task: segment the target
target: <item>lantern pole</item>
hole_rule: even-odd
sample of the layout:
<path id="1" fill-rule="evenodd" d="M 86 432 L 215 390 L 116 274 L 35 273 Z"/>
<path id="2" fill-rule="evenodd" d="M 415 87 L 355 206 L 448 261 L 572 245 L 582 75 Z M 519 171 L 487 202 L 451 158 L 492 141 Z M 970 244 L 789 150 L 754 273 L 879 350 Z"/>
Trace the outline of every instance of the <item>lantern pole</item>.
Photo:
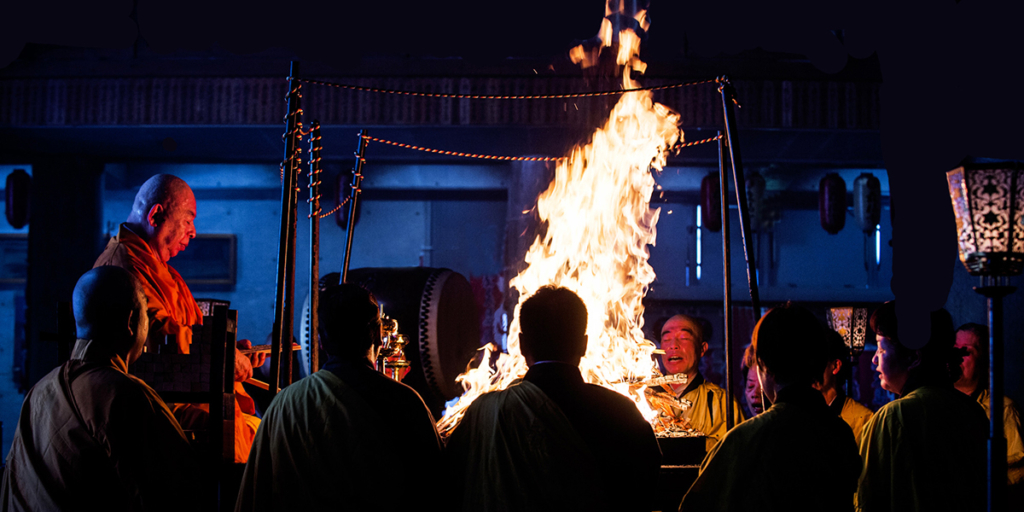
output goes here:
<path id="1" fill-rule="evenodd" d="M 726 145 L 728 149 L 728 157 L 731 167 L 736 193 L 740 227 L 746 265 L 748 285 L 751 299 L 755 323 L 760 319 L 760 304 L 756 272 L 756 266 L 752 244 L 753 240 L 750 232 L 748 207 L 735 118 L 734 104 L 738 104 L 735 89 L 727 76 L 721 76 L 719 80 L 719 89 L 722 99 L 725 134 Z M 727 203 L 722 202 L 723 211 L 727 210 Z"/>
<path id="2" fill-rule="evenodd" d="M 319 121 L 313 121 L 311 128 L 309 169 L 310 243 L 309 307 L 308 337 L 309 341 L 309 375 L 316 373 L 319 369 L 318 317 L 319 297 L 319 283 L 320 273 L 319 268 L 320 234 L 319 230 L 321 207 L 320 203 L 322 179 L 321 152 L 322 146 Z"/>
<path id="3" fill-rule="evenodd" d="M 1000 161 L 967 157 L 961 162 L 960 167 L 947 173 L 950 195 L 956 219 L 960 258 L 971 275 L 980 276 L 980 284 L 973 289 L 987 299 L 987 319 L 989 331 L 989 430 L 987 448 L 987 505 L 990 512 L 1002 510 L 1005 504 L 1007 476 L 1007 445 L 1004 432 L 1003 355 L 1003 298 L 1017 289 L 1007 284 L 1007 276 L 1021 275 L 1024 258 L 1015 242 L 1019 235 L 1015 230 L 1020 229 L 1018 196 L 1022 187 L 1021 178 L 1022 162 Z"/>
<path id="4" fill-rule="evenodd" d="M 1003 318 L 1002 298 L 1015 291 L 1016 287 L 1005 285 L 1003 278 L 992 276 L 982 276 L 980 286 L 973 289 L 987 298 L 987 317 L 989 332 L 989 385 L 989 403 L 990 423 L 987 455 L 988 459 L 987 487 L 988 507 L 989 512 L 1001 510 L 1004 502 L 1007 473 L 1006 462 L 1007 452 L 1003 418 Z"/>
<path id="5" fill-rule="evenodd" d="M 347 235 L 346 244 L 341 275 L 341 283 L 346 283 L 350 261 L 354 227 L 359 195 L 361 191 L 362 171 L 365 160 L 364 154 L 368 143 L 368 135 L 366 129 L 359 131 L 358 136 L 359 140 L 356 153 L 351 188 L 347 224 Z"/>
<path id="6" fill-rule="evenodd" d="M 275 306 L 275 317 L 272 334 L 270 392 L 272 398 L 280 391 L 280 382 L 282 355 L 287 358 L 288 370 L 288 383 L 290 383 L 291 351 L 293 332 L 294 262 L 297 216 L 297 185 L 301 154 L 301 148 L 298 144 L 301 137 L 301 85 L 298 80 L 299 62 L 292 61 L 288 83 L 287 109 L 284 160 L 282 167 L 282 189 L 280 233 Z M 286 344 L 288 350 L 283 350 Z"/>
<path id="7" fill-rule="evenodd" d="M 732 364 L 732 355 L 731 351 L 732 339 L 731 306 L 732 302 L 731 291 L 731 268 L 728 199 L 728 181 L 725 174 L 724 153 L 724 142 L 721 131 L 718 131 L 718 147 L 719 169 L 721 214 L 723 249 L 723 278 L 724 296 L 723 309 L 724 331 L 725 380 L 726 384 L 726 426 L 729 431 L 733 426 L 733 413 L 731 368 Z"/>

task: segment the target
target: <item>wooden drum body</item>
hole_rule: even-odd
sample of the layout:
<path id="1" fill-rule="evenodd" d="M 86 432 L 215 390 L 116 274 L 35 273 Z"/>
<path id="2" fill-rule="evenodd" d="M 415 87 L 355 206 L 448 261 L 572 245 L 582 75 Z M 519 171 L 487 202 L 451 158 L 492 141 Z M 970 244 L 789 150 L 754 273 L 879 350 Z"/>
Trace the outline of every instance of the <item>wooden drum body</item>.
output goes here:
<path id="1" fill-rule="evenodd" d="M 374 294 L 386 315 L 398 321 L 399 333 L 406 335 L 410 341 L 405 350 L 405 357 L 411 363 L 410 370 L 402 382 L 410 386 L 420 394 L 436 418 L 440 417 L 445 402 L 462 394 L 462 387 L 454 379 L 464 371 L 480 345 L 480 320 L 471 286 L 465 277 L 451 270 L 442 268 L 409 267 L 405 268 L 362 268 L 349 270 L 348 282 L 362 286 Z M 304 325 L 302 336 L 303 366 L 308 369 L 308 327 Z"/>

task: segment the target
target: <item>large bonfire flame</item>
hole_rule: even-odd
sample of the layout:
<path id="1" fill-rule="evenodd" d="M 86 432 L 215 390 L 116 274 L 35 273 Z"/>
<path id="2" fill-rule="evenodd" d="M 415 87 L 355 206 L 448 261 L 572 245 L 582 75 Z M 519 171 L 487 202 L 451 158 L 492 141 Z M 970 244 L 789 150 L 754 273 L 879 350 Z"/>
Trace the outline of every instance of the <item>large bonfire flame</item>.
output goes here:
<path id="1" fill-rule="evenodd" d="M 587 306 L 589 345 L 579 367 L 586 381 L 613 389 L 635 401 L 648 420 L 655 416 L 644 398 L 643 387 L 636 384 L 652 377 L 656 370 L 652 360 L 654 345 L 643 338 L 643 298 L 655 276 L 646 245 L 654 245 L 660 209 L 650 210 L 649 201 L 655 182 L 650 168 L 663 169 L 669 149 L 682 138 L 679 115 L 663 105 L 654 103 L 650 91 L 624 92 L 603 127 L 594 132 L 589 144 L 574 147 L 568 159 L 559 160 L 552 183 L 538 198 L 537 212 L 542 223 L 547 222 L 546 234 L 537 237 L 524 258 L 529 267 L 508 283 L 520 293 L 508 336 L 508 354 L 500 354 L 494 367 L 490 364 L 493 347 L 485 346 L 481 363 L 458 378 L 466 390 L 457 403 L 449 407 L 439 425 L 443 433 L 453 429 L 470 403 L 483 393 L 504 389 L 526 373 L 527 366 L 519 346 L 519 310 L 523 301 L 545 285 L 566 287 L 579 295 Z M 622 85 L 625 90 L 641 87 L 632 77 L 632 71 L 644 72 L 645 65 L 638 57 L 640 38 L 631 27 L 614 32 L 611 18 L 625 16 L 621 0 L 609 0 L 599 37 L 601 44 L 590 50 L 581 45 L 569 53 L 574 62 L 587 67 L 595 65 L 602 49 L 616 51 L 616 63 L 622 67 Z M 646 11 L 639 11 L 633 16 L 641 30 L 647 30 Z"/>

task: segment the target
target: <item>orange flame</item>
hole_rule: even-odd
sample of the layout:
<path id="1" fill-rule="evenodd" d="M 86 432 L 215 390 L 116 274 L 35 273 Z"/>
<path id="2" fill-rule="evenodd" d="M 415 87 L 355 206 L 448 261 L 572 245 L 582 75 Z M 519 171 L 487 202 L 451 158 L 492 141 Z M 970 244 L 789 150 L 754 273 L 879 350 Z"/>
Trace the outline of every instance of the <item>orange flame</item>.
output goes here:
<path id="1" fill-rule="evenodd" d="M 508 354 L 500 354 L 495 366 L 488 365 L 494 347 L 484 347 L 482 362 L 458 378 L 466 390 L 458 402 L 448 408 L 438 427 L 444 433 L 453 429 L 470 403 L 483 393 L 503 389 L 525 374 L 528 368 L 519 348 L 519 312 L 522 302 L 546 284 L 564 287 L 576 292 L 588 307 L 588 349 L 579 366 L 586 381 L 608 387 L 634 400 L 646 418 L 653 420 L 656 415 L 644 397 L 644 385 L 638 384 L 657 373 L 652 357 L 655 345 L 643 338 L 643 298 L 655 276 L 647 246 L 654 245 L 660 209 L 651 209 L 648 202 L 656 184 L 650 168 L 663 169 L 669 148 L 682 139 L 679 115 L 663 105 L 654 103 L 650 91 L 623 93 L 603 127 L 596 130 L 588 144 L 574 147 L 569 158 L 558 162 L 552 183 L 538 198 L 537 209 L 540 220 L 548 226 L 543 238 L 537 237 L 525 257 L 528 267 L 508 283 L 518 291 L 520 299 L 509 327 Z M 640 37 L 630 28 L 621 29 L 617 35 L 618 48 L 614 48 L 611 22 L 606 17 L 599 33 L 601 44 L 592 52 L 581 45 L 569 51 L 571 59 L 585 67 L 594 66 L 603 47 L 616 51 L 616 62 L 623 68 L 623 89 L 639 88 L 630 72 L 642 73 L 646 66 L 639 58 Z M 634 17 L 641 28 L 646 29 L 647 15 L 642 10 Z"/>

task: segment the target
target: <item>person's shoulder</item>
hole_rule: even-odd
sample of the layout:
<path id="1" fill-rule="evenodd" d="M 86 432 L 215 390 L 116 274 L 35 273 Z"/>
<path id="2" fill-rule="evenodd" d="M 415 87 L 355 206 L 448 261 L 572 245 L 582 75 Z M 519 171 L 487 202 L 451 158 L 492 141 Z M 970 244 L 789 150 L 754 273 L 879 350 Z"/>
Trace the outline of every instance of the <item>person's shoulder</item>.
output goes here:
<path id="1" fill-rule="evenodd" d="M 854 417 L 863 417 L 870 416 L 874 413 L 867 407 L 850 397 L 846 397 L 843 406 L 843 411 L 847 414 Z"/>
<path id="2" fill-rule="evenodd" d="M 421 410 L 428 411 L 424 401 L 417 391 L 405 384 L 394 380 L 381 373 L 369 369 L 359 372 L 356 377 L 349 375 L 350 378 L 356 378 L 359 382 L 359 388 L 380 400 L 384 401 L 397 410 Z M 311 381 L 311 385 L 315 383 L 331 387 L 343 386 L 351 390 L 356 391 L 344 378 L 328 370 L 322 370 L 310 377 L 316 377 L 316 381 Z"/>
<path id="3" fill-rule="evenodd" d="M 721 387 L 714 383 L 709 380 L 705 379 L 704 382 L 697 388 L 702 388 L 707 391 L 707 390 L 712 391 L 716 393 L 725 393 L 725 390 Z"/>
<path id="4" fill-rule="evenodd" d="M 615 391 L 599 385 L 590 383 L 586 383 L 583 389 L 588 394 L 595 399 L 606 402 L 609 406 L 622 407 L 628 406 L 636 409 L 635 403 L 630 399 Z"/>

